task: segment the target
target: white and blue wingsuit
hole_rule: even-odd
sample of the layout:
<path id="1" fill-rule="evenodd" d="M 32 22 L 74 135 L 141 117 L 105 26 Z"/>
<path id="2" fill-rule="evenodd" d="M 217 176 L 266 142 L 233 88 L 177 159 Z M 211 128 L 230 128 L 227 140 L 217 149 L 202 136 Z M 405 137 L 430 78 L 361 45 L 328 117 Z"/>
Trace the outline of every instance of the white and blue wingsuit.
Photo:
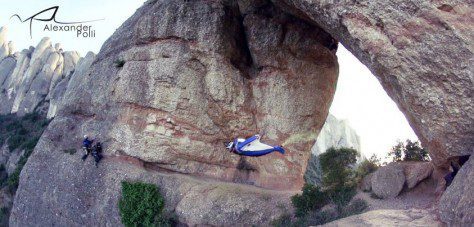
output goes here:
<path id="1" fill-rule="evenodd" d="M 282 147 L 278 146 L 271 146 L 260 142 L 260 137 L 258 134 L 246 139 L 238 138 L 234 139 L 234 141 L 227 144 L 226 148 L 233 152 L 240 155 L 247 156 L 260 156 L 268 154 L 274 152 L 279 152 L 284 155 L 285 151 Z"/>

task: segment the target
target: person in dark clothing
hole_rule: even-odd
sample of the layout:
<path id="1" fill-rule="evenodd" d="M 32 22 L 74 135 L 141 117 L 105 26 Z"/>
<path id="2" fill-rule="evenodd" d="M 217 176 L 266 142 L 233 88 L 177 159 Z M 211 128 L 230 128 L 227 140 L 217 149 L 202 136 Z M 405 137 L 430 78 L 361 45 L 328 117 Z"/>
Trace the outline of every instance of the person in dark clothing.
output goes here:
<path id="1" fill-rule="evenodd" d="M 92 149 L 92 144 L 94 140 L 90 140 L 87 135 L 84 135 L 84 139 L 82 145 L 83 143 L 83 149 L 85 153 L 82 157 L 82 159 L 84 162 L 90 153 L 91 153 Z"/>
<path id="2" fill-rule="evenodd" d="M 450 186 L 455 177 L 460 169 L 469 159 L 470 155 L 463 155 L 465 156 L 460 156 L 458 159 L 458 163 L 454 163 L 452 160 L 450 163 L 450 165 L 453 171 L 446 175 L 444 178 L 446 182 L 446 187 Z"/>
<path id="3" fill-rule="evenodd" d="M 98 142 L 93 146 L 92 151 L 92 156 L 93 156 L 95 160 L 95 164 L 97 168 L 98 166 L 98 164 L 101 159 L 102 159 L 102 154 L 101 156 L 102 150 L 102 146 L 100 142 Z"/>

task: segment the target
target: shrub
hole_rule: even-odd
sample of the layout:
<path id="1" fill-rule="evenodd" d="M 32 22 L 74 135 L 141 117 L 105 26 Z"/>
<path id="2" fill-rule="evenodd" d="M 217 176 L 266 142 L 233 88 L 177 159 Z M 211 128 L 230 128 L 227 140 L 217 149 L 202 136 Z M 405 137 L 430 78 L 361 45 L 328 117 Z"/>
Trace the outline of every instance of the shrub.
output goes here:
<path id="1" fill-rule="evenodd" d="M 14 121 L 10 123 L 6 126 L 6 130 L 9 131 L 14 131 L 22 127 L 22 126 L 21 122 L 17 121 Z"/>
<path id="2" fill-rule="evenodd" d="M 14 194 L 16 191 L 18 187 L 19 181 L 19 177 L 21 170 L 17 168 L 16 168 L 14 172 L 8 177 L 7 184 L 8 188 L 10 192 L 10 193 Z"/>
<path id="3" fill-rule="evenodd" d="M 8 226 L 9 211 L 8 207 L 2 207 L 0 210 L 0 225 L 3 226 Z"/>
<path id="4" fill-rule="evenodd" d="M 338 219 L 339 217 L 338 213 L 336 211 L 332 212 L 328 210 L 322 210 L 318 211 L 310 212 L 304 219 L 304 226 L 312 226 L 321 225 Z"/>
<path id="5" fill-rule="evenodd" d="M 319 209 L 329 203 L 327 195 L 318 187 L 309 184 L 305 184 L 303 188 L 303 193 L 292 196 L 291 200 L 293 205 L 295 208 L 295 213 L 298 218 L 305 215 L 310 211 Z"/>
<path id="6" fill-rule="evenodd" d="M 119 59 L 118 59 L 114 61 L 114 66 L 117 68 L 122 68 L 124 66 L 125 62 L 125 60 Z"/>
<path id="7" fill-rule="evenodd" d="M 363 178 L 369 174 L 374 172 L 379 168 L 380 164 L 380 159 L 374 154 L 373 154 L 370 159 L 363 160 L 358 166 L 356 170 L 357 183 L 358 182 L 360 183 L 363 179 Z"/>
<path id="8" fill-rule="evenodd" d="M 122 197 L 118 203 L 122 222 L 126 226 L 146 226 L 167 225 L 168 221 L 163 213 L 164 205 L 164 200 L 156 185 L 139 182 L 134 183 L 122 182 Z"/>
<path id="9" fill-rule="evenodd" d="M 22 148 L 26 150 L 33 150 L 38 142 L 39 141 L 39 137 L 35 137 L 28 139 L 26 142 L 21 145 L 21 149 Z"/>
<path id="10" fill-rule="evenodd" d="M 10 151 L 12 151 L 20 147 L 27 139 L 28 138 L 24 135 L 14 135 L 8 139 L 8 146 Z"/>
<path id="11" fill-rule="evenodd" d="M 340 208 L 347 205 L 351 200 L 357 193 L 356 186 L 354 185 L 348 185 L 346 186 L 341 186 L 328 191 L 329 196 L 332 202 Z"/>
<path id="12" fill-rule="evenodd" d="M 349 205 L 343 208 L 342 209 L 340 213 L 341 218 L 342 218 L 363 213 L 368 207 L 368 205 L 366 201 L 362 199 L 354 199 Z"/>

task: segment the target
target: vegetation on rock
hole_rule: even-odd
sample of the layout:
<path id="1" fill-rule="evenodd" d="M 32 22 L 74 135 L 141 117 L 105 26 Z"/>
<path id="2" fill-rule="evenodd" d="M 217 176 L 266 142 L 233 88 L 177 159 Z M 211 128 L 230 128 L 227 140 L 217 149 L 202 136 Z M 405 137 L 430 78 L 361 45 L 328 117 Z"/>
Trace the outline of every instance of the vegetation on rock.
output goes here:
<path id="1" fill-rule="evenodd" d="M 122 222 L 126 227 L 145 226 L 166 226 L 170 225 L 170 221 L 164 213 L 164 204 L 165 204 L 163 196 L 160 194 L 159 189 L 156 185 L 139 182 L 132 183 L 123 181 L 122 184 L 122 197 L 118 203 Z"/>
<path id="2" fill-rule="evenodd" d="M 14 196 L 18 187 L 20 174 L 29 157 L 32 153 L 41 135 L 49 122 L 43 115 L 36 113 L 31 113 L 21 117 L 19 117 L 13 114 L 5 115 L 0 115 L 0 147 L 7 143 L 10 153 L 17 152 L 22 154 L 18 161 L 14 170 L 10 175 L 7 175 L 6 168 L 5 169 L 6 160 L 0 164 L 0 188 L 7 187 L 8 194 L 3 196 Z M 8 223 L 8 219 L 9 217 L 11 204 L 6 204 L 3 200 L 0 204 L 2 207 L 0 213 L 0 225 Z"/>

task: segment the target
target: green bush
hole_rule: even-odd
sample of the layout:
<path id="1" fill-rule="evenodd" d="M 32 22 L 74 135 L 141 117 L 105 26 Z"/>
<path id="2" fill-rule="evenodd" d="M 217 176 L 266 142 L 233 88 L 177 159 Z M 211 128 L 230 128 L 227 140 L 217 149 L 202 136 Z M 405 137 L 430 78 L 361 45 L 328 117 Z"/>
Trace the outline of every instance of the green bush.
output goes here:
<path id="1" fill-rule="evenodd" d="M 9 176 L 8 175 L 7 184 L 8 188 L 10 192 L 10 193 L 14 194 L 16 191 L 18 187 L 19 183 L 19 177 L 21 170 L 22 169 L 16 168 L 14 172 Z"/>
<path id="2" fill-rule="evenodd" d="M 157 226 L 168 225 L 168 221 L 163 212 L 164 206 L 164 199 L 160 193 L 158 188 L 156 185 L 139 182 L 134 183 L 122 182 L 122 197 L 119 202 L 119 207 L 122 223 L 126 226 Z"/>
<path id="3" fill-rule="evenodd" d="M 7 125 L 6 126 L 6 130 L 9 131 L 14 131 L 18 129 L 23 127 L 20 121 L 14 121 L 12 122 Z"/>
<path id="4" fill-rule="evenodd" d="M 357 192 L 356 188 L 357 182 L 357 171 L 353 170 L 356 163 L 358 153 L 355 149 L 349 148 L 331 148 L 319 156 L 319 165 L 322 172 L 322 188 L 306 183 L 303 188 L 303 193 L 292 197 L 292 203 L 295 209 L 295 217 L 292 219 L 291 215 L 284 215 L 272 223 L 275 226 L 298 226 L 319 225 L 359 212 L 361 212 L 367 208 L 367 204 L 362 200 L 357 200 L 351 201 Z M 365 173 L 375 171 L 373 166 L 368 164 L 361 167 L 360 171 Z M 326 209 L 322 210 L 320 209 L 329 203 L 334 204 L 337 209 Z M 370 162 L 377 163 L 375 158 Z"/>
<path id="5" fill-rule="evenodd" d="M 338 187 L 332 189 L 327 192 L 332 202 L 339 207 L 343 207 L 346 206 L 357 193 L 356 186 L 354 185 L 347 185 Z"/>
<path id="6" fill-rule="evenodd" d="M 27 150 L 34 150 L 35 147 L 39 140 L 39 137 L 35 137 L 28 139 L 26 142 L 21 145 L 21 148 Z"/>
<path id="7" fill-rule="evenodd" d="M 319 187 L 308 184 L 305 184 L 303 188 L 303 193 L 292 196 L 291 200 L 293 205 L 295 208 L 295 213 L 298 218 L 305 215 L 310 211 L 319 209 L 329 203 L 327 195 Z"/>
<path id="8" fill-rule="evenodd" d="M 12 135 L 8 140 L 8 146 L 10 151 L 13 151 L 21 146 L 27 139 L 28 138 L 24 135 Z"/>
<path id="9" fill-rule="evenodd" d="M 322 225 L 329 222 L 336 220 L 340 218 L 338 213 L 337 212 L 325 211 L 317 210 L 319 211 L 314 211 L 309 213 L 305 218 L 304 216 L 304 224 L 299 226 L 313 226 Z"/>
<path id="10" fill-rule="evenodd" d="M 356 170 L 356 174 L 357 182 L 361 183 L 360 182 L 364 179 L 363 178 L 369 174 L 374 172 L 379 168 L 380 164 L 380 159 L 374 154 L 373 154 L 370 159 L 363 160 L 358 166 Z"/>
<path id="11" fill-rule="evenodd" d="M 362 199 L 354 199 L 351 203 L 343 208 L 342 209 L 340 213 L 340 218 L 342 218 L 346 217 L 363 213 L 368 207 L 368 205 L 366 201 Z"/>

